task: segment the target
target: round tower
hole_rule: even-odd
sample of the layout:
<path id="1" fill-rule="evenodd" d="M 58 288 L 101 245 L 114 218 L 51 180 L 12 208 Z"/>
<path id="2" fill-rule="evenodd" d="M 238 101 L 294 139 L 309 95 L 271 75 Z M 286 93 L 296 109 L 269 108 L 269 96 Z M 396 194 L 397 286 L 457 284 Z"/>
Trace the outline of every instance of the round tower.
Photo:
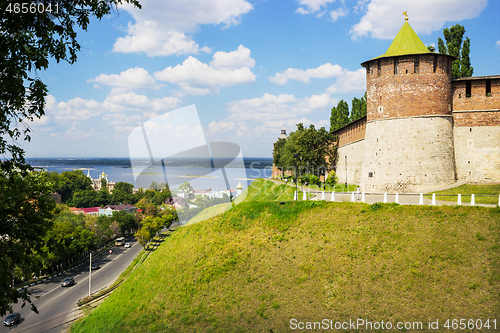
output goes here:
<path id="1" fill-rule="evenodd" d="M 410 26 L 406 16 L 405 22 L 385 54 L 360 64 L 366 68 L 367 98 L 367 119 L 365 139 L 365 155 L 361 172 L 361 190 L 368 192 L 382 192 L 403 193 L 424 191 L 441 185 L 450 184 L 455 181 L 451 80 L 451 63 L 454 58 L 447 55 L 430 52 Z"/>

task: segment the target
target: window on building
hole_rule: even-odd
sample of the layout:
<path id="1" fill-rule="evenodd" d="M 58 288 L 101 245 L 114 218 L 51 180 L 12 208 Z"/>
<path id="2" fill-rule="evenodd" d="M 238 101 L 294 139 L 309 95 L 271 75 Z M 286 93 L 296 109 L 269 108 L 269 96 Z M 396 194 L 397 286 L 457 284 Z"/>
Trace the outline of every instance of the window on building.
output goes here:
<path id="1" fill-rule="evenodd" d="M 486 80 L 486 95 L 487 97 L 491 97 L 491 80 Z"/>
<path id="2" fill-rule="evenodd" d="M 466 84 L 466 97 L 471 97 L 471 81 L 467 81 Z"/>
<path id="3" fill-rule="evenodd" d="M 381 67 L 380 58 L 377 62 L 377 75 L 380 76 L 381 76 Z"/>
<path id="4" fill-rule="evenodd" d="M 437 55 L 434 55 L 433 64 L 433 72 L 436 73 L 437 65 Z"/>
<path id="5" fill-rule="evenodd" d="M 368 175 L 368 177 L 372 178 L 373 177 L 373 173 L 371 172 L 369 172 Z"/>
<path id="6" fill-rule="evenodd" d="M 414 59 L 414 73 L 417 74 L 419 73 L 419 56 L 415 56 Z"/>
<path id="7" fill-rule="evenodd" d="M 396 58 L 394 60 L 394 74 L 398 74 L 399 72 L 399 60 L 400 59 Z"/>

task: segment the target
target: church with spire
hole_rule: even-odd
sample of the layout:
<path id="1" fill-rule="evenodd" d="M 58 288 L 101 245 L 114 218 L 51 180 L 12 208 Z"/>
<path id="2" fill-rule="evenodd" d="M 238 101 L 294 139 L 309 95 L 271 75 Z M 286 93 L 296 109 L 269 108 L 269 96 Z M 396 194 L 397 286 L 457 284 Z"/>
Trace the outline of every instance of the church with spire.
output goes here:
<path id="1" fill-rule="evenodd" d="M 405 22 L 385 53 L 360 64 L 366 69 L 367 115 L 333 132 L 339 137 L 337 157 L 334 167 L 340 182 L 346 181 L 351 184 L 359 184 L 363 192 L 414 193 L 424 192 L 458 182 L 469 183 L 500 183 L 500 75 L 452 78 L 452 56 L 429 51 L 410 25 L 405 11 Z"/>

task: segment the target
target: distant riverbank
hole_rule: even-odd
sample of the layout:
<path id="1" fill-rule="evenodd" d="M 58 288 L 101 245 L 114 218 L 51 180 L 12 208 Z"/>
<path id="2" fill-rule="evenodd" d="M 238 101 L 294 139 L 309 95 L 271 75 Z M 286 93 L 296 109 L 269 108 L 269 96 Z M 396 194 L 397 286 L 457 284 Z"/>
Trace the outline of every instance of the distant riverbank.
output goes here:
<path id="1" fill-rule="evenodd" d="M 189 181 L 196 189 L 208 189 L 221 190 L 227 188 L 226 177 L 231 189 L 235 189 L 240 181 L 245 189 L 255 178 L 270 178 L 272 166 L 272 158 L 244 158 L 242 163 L 231 163 L 231 168 L 225 168 L 223 173 L 219 168 L 212 168 L 210 161 L 198 159 L 163 159 L 163 165 L 150 165 L 147 159 L 134 160 L 134 165 L 141 163 L 148 166 L 139 174 L 133 172 L 131 160 L 127 158 L 28 158 L 27 162 L 34 167 L 48 171 L 56 171 L 60 173 L 71 170 L 82 170 L 85 175 L 89 174 L 91 178 L 96 179 L 104 172 L 109 181 L 130 183 L 137 187 L 148 187 L 153 181 L 159 183 L 168 182 L 170 186 L 174 188 L 185 181 Z M 227 163 L 223 160 L 216 161 L 214 165 L 224 165 L 231 161 L 228 158 Z"/>

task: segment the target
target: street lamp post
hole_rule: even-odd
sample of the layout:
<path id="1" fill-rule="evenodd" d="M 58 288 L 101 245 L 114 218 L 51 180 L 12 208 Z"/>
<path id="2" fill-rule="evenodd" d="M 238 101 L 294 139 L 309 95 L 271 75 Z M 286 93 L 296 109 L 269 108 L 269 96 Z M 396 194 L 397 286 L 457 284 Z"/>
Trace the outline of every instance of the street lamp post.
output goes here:
<path id="1" fill-rule="evenodd" d="M 298 155 L 296 152 L 294 155 L 296 163 L 297 169 L 296 167 L 295 174 L 295 183 L 296 185 L 295 198 L 293 199 L 298 200 L 298 188 L 297 183 L 298 179 L 297 176 L 298 160 L 297 162 Z"/>
<path id="2" fill-rule="evenodd" d="M 89 298 L 91 295 L 91 281 L 92 265 L 92 252 L 90 252 L 90 258 L 89 275 Z"/>
<path id="3" fill-rule="evenodd" d="M 345 186 L 347 192 L 347 156 L 345 156 L 345 160 L 346 174 L 346 179 Z"/>

